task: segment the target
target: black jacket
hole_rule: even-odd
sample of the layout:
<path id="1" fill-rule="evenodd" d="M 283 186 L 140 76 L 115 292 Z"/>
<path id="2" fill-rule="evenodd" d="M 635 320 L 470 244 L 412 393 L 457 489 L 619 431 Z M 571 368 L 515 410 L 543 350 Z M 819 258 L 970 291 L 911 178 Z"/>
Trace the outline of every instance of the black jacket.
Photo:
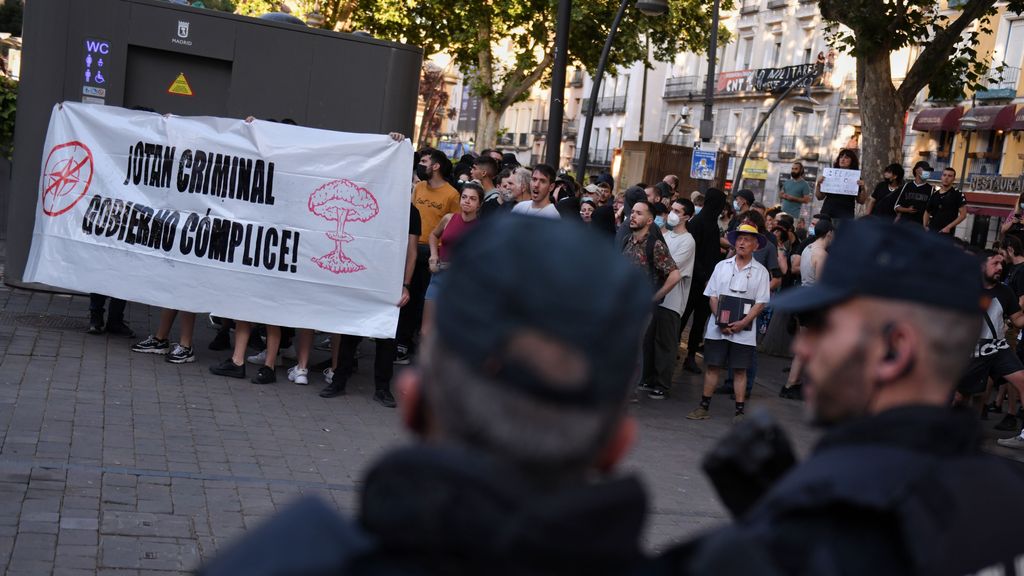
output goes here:
<path id="1" fill-rule="evenodd" d="M 378 463 L 367 475 L 362 495 L 359 525 L 342 519 L 318 502 L 305 501 L 247 535 L 240 543 L 220 554 L 202 573 L 208 575 L 358 574 L 363 575 L 540 575 L 556 574 L 627 575 L 641 561 L 640 540 L 646 505 L 645 491 L 635 478 L 576 485 L 550 494 L 533 489 L 514 468 L 481 454 L 457 449 L 416 446 L 393 452 Z M 319 563 L 311 566 L 310 555 Z"/>
<path id="2" fill-rule="evenodd" d="M 941 408 L 907 406 L 847 424 L 826 433 L 810 458 L 785 476 L 736 524 L 664 554 L 655 573 L 676 574 L 896 575 L 925 574 L 932 576 L 973 574 L 991 566 L 1000 566 L 1012 575 L 1014 559 L 1024 554 L 1024 540 L 1019 535 L 1019 521 L 1024 515 L 1024 471 L 1019 463 L 988 455 L 978 450 L 978 428 L 974 416 Z"/>

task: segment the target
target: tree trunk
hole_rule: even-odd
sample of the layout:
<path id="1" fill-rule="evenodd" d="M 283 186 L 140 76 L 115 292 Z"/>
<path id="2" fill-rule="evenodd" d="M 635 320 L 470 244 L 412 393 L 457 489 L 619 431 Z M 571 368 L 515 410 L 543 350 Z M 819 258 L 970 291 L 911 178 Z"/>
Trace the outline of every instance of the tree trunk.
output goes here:
<path id="1" fill-rule="evenodd" d="M 884 167 L 893 162 L 902 163 L 902 139 L 904 127 L 904 109 L 891 80 L 891 67 L 888 52 L 881 51 L 875 54 L 862 56 L 857 59 L 857 83 L 862 125 L 862 132 L 860 141 L 862 178 L 869 190 L 881 179 Z"/>
<path id="2" fill-rule="evenodd" d="M 476 150 L 481 150 L 485 148 L 494 148 L 497 144 L 497 137 L 502 115 L 507 108 L 495 109 L 487 98 L 481 98 L 478 123 L 476 134 L 475 145 Z"/>

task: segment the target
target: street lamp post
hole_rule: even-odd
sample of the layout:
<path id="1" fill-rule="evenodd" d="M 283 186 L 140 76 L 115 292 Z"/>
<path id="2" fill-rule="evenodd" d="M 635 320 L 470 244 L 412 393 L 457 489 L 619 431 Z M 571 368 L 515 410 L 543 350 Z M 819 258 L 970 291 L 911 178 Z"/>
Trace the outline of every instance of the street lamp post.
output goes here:
<path id="1" fill-rule="evenodd" d="M 708 50 L 708 72 L 706 80 L 702 119 L 700 123 L 699 136 L 702 142 L 710 142 L 713 135 L 713 112 L 717 48 L 718 36 L 719 10 L 720 4 L 719 0 L 713 0 L 712 20 Z M 699 189 L 702 193 L 706 193 L 709 186 L 709 181 L 701 179 L 699 183 Z"/>
<path id="2" fill-rule="evenodd" d="M 570 30 L 571 10 L 572 0 L 559 0 L 558 6 L 554 60 L 552 70 L 548 119 L 549 123 L 545 143 L 545 162 L 557 170 L 560 170 L 562 129 L 564 114 L 564 95 L 565 91 L 568 41 Z"/>
<path id="3" fill-rule="evenodd" d="M 770 108 L 765 116 L 760 120 L 747 144 L 743 155 L 738 165 L 734 183 L 733 190 L 737 190 L 742 189 L 743 179 L 743 170 L 748 157 L 753 145 L 757 138 L 762 128 L 768 119 L 777 108 L 792 92 L 796 87 L 803 83 L 804 80 L 811 78 L 816 75 L 816 71 L 803 77 L 796 81 L 785 90 L 776 100 Z M 794 107 L 794 111 L 800 113 L 814 111 L 805 107 Z M 810 96 L 805 93 L 804 98 L 812 104 L 818 104 Z"/>
<path id="4" fill-rule="evenodd" d="M 980 122 L 976 117 L 968 117 L 960 119 L 960 130 L 966 133 L 966 137 L 959 182 L 959 191 L 964 194 L 965 181 L 967 161 L 969 152 L 972 133 L 978 126 Z"/>
<path id="5" fill-rule="evenodd" d="M 613 41 L 630 0 L 622 0 L 619 7 L 602 50 L 595 75 L 593 79 L 591 93 L 587 108 L 581 141 L 578 150 L 579 159 L 577 165 L 576 176 L 577 180 L 581 185 L 585 183 L 585 176 L 588 158 L 590 139 L 597 102 L 609 54 Z M 668 10 L 666 0 L 637 0 L 636 7 L 646 15 L 664 15 Z"/>

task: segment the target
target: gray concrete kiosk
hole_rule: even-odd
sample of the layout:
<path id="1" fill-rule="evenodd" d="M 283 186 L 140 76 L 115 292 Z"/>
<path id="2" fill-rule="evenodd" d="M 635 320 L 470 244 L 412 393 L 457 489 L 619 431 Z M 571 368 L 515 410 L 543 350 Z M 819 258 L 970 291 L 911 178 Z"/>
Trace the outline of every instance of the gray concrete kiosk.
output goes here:
<path id="1" fill-rule="evenodd" d="M 165 113 L 243 118 L 250 115 L 260 118 L 291 119 L 304 126 L 351 132 L 413 134 L 422 51 L 416 48 L 357 35 L 339 34 L 300 26 L 180 6 L 156 0 L 34 0 L 26 3 L 22 73 L 18 102 L 14 160 L 9 205 L 5 283 L 21 287 L 33 229 L 43 143 L 52 106 L 59 101 L 83 101 L 125 107 L 144 106 Z M 176 81 L 183 73 L 187 87 Z"/>

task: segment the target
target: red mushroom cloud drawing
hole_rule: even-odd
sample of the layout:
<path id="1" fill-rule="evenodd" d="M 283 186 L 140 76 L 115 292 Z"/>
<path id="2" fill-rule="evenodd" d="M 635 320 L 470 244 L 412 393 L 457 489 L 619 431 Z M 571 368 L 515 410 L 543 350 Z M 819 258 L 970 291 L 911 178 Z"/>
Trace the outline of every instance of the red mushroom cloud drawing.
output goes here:
<path id="1" fill-rule="evenodd" d="M 367 222 L 377 216 L 379 212 L 378 203 L 371 192 L 346 179 L 341 179 L 326 183 L 312 192 L 309 198 L 308 207 L 310 212 L 325 219 L 336 221 L 336 229 L 326 235 L 335 242 L 335 248 L 331 253 L 311 259 L 320 268 L 336 274 L 357 272 L 366 269 L 363 265 L 352 260 L 343 252 L 343 245 L 354 240 L 353 236 L 345 232 L 345 225 L 350 222 Z"/>

